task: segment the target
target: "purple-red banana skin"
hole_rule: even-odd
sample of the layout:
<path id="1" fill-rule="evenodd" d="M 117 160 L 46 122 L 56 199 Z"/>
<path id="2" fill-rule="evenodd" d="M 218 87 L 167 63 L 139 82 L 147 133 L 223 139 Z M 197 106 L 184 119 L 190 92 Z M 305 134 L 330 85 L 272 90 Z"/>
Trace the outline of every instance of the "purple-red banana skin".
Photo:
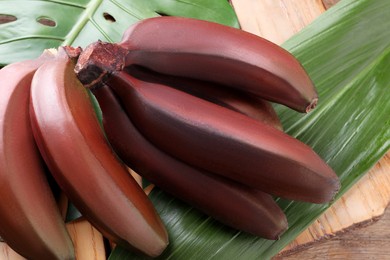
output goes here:
<path id="1" fill-rule="evenodd" d="M 101 55 L 100 60 L 111 60 L 119 68 L 131 65 L 139 65 L 161 73 L 215 82 L 227 86 L 233 87 L 245 92 L 251 93 L 273 102 L 280 103 L 301 112 L 308 112 L 316 106 L 318 97 L 315 87 L 305 70 L 296 58 L 283 48 L 265 39 L 242 30 L 211 22 L 189 18 L 164 16 L 160 17 L 145 19 L 129 27 L 124 34 L 121 42 L 113 45 L 100 42 L 90 45 L 82 54 L 80 64 L 84 62 L 92 64 L 91 57 L 95 56 L 93 49 L 97 50 L 97 56 Z M 98 50 L 101 46 L 104 50 Z"/>
<path id="2" fill-rule="evenodd" d="M 34 77 L 31 89 L 31 119 L 34 133 L 38 146 L 54 177 L 69 198 L 86 218 L 104 235 L 114 242 L 127 248 L 135 249 L 149 256 L 158 256 L 164 250 L 168 243 L 167 233 L 152 204 L 143 191 L 129 174 L 126 168 L 117 158 L 105 138 L 93 108 L 89 94 L 77 79 L 73 71 L 75 65 L 61 52 L 55 60 L 47 63 L 38 69 Z"/>
<path id="3" fill-rule="evenodd" d="M 272 127 L 241 114 L 188 94 L 182 91 L 159 84 L 141 81 L 122 71 L 112 74 L 107 83 L 114 91 L 123 104 L 130 118 L 141 133 L 160 149 L 189 164 L 203 169 L 210 172 L 219 174 L 268 193 L 290 199 L 318 203 L 323 203 L 332 200 L 339 187 L 338 177 L 328 165 L 308 146 L 294 138 Z"/>
<path id="4" fill-rule="evenodd" d="M 120 158 L 134 170 L 159 187 L 226 224 L 239 230 L 270 239 L 277 239 L 287 227 L 286 217 L 270 195 L 223 178 L 192 167 L 166 154 L 154 146 L 142 136 L 130 120 L 109 87 L 105 86 L 93 91 L 103 112 L 103 122 L 107 137 Z"/>
<path id="5" fill-rule="evenodd" d="M 46 259 L 50 260 L 57 259 L 75 259 L 73 245 L 46 178 L 45 167 L 33 137 L 29 116 L 29 101 L 31 81 L 35 72 L 44 62 L 46 58 L 42 57 L 36 60 L 25 61 L 9 65 L 0 70 L 0 195 L 1 199 L 0 208 L 0 235 L 14 251 L 28 259 Z"/>
<path id="6" fill-rule="evenodd" d="M 239 91 L 232 88 L 227 88 L 214 83 L 181 77 L 170 76 L 147 70 L 137 66 L 130 66 L 125 69 L 125 71 L 133 76 L 142 80 L 167 85 L 181 90 L 198 97 L 228 108 L 241 113 L 270 125 L 280 130 L 284 130 L 278 116 L 269 101 L 267 101 L 250 94 Z"/>

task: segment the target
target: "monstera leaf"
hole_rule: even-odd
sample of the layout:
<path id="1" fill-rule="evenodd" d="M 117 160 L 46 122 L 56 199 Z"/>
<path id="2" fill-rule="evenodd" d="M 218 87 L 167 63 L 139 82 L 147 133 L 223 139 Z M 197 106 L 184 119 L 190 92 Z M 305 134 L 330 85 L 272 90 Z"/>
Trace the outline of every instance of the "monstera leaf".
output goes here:
<path id="1" fill-rule="evenodd" d="M 37 57 L 44 49 L 57 47 L 61 45 L 84 46 L 97 40 L 108 41 L 119 41 L 122 34 L 127 27 L 139 20 L 160 15 L 172 15 L 199 18 L 237 27 L 238 23 L 234 11 L 226 0 L 165 0 L 161 1 L 143 0 L 112 0 L 108 1 L 96 0 L 31 1 L 27 0 L 17 1 L 11 0 L 0 0 L 0 66 L 17 61 Z"/>

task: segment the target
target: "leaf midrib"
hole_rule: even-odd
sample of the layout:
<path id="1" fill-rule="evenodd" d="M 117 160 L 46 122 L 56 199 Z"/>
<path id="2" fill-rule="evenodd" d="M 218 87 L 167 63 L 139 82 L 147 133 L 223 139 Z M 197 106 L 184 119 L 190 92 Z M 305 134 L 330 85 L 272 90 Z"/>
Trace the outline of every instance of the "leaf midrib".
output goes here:
<path id="1" fill-rule="evenodd" d="M 79 34 L 87 23 L 87 22 L 92 20 L 91 18 L 103 1 L 104 0 L 91 0 L 85 8 L 85 10 L 80 18 L 77 22 L 72 28 L 69 33 L 65 36 L 65 40 L 63 41 L 62 45 L 66 46 L 67 45 L 71 46 Z M 97 27 L 100 31 L 101 31 L 99 27 Z M 96 26 L 96 24 L 93 25 Z"/>

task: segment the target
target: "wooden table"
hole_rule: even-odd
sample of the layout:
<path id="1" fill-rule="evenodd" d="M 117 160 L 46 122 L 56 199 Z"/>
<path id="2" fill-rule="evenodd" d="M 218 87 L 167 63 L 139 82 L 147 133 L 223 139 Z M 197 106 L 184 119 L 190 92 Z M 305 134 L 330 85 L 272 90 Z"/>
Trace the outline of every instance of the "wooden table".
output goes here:
<path id="1" fill-rule="evenodd" d="M 384 214 L 385 209 L 388 205 L 390 200 L 390 153 L 388 153 L 371 171 L 314 223 L 285 249 L 280 256 L 274 257 L 277 259 L 390 259 L 390 210 Z M 335 4 L 339 0 L 231 0 L 236 11 L 243 29 L 262 36 L 276 43 L 280 44 L 304 27 L 328 8 Z M 102 236 L 86 220 L 80 220 L 66 224 L 75 244 L 77 258 L 83 260 L 105 260 L 105 256 Z M 23 259 L 15 253 L 4 243 L 0 243 L 0 260 L 18 260 Z"/>
<path id="2" fill-rule="evenodd" d="M 274 260 L 280 259 L 287 260 L 305 260 L 314 259 L 318 260 L 323 259 L 351 259 L 355 260 L 378 259 L 390 259 L 390 210 L 386 210 L 385 214 L 377 221 L 372 221 L 366 222 L 364 227 L 356 227 L 352 230 L 348 230 L 333 237 L 313 244 L 305 248 L 296 251 L 286 256 L 280 257 L 275 257 Z"/>

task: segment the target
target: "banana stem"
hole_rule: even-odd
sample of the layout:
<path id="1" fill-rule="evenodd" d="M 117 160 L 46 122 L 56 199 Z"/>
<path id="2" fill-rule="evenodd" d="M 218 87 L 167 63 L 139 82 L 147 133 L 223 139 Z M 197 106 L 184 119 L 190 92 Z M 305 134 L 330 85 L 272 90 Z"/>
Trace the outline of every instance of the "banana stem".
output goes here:
<path id="1" fill-rule="evenodd" d="M 125 59 L 127 52 L 129 51 L 117 44 L 113 44 L 100 41 L 94 43 L 86 47 L 86 48 L 80 55 L 78 59 L 77 63 L 75 67 L 75 71 L 79 79 L 83 84 L 87 88 L 91 89 L 95 89 L 101 87 L 105 82 L 109 76 L 113 71 L 122 70 L 125 66 Z"/>

